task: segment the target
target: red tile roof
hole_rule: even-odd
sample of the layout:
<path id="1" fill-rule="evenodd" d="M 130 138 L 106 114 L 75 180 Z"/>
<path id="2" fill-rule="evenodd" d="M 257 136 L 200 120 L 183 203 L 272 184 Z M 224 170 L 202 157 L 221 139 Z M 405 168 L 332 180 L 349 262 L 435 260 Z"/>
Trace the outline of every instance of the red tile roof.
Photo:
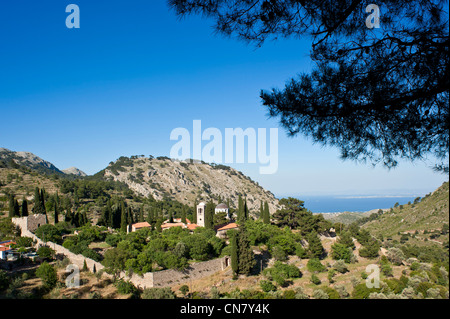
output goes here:
<path id="1" fill-rule="evenodd" d="M 221 231 L 226 230 L 237 228 L 239 227 L 239 225 L 235 223 L 230 223 L 222 227 L 217 229 L 217 231 Z"/>
<path id="2" fill-rule="evenodd" d="M 161 227 L 163 229 L 174 227 L 185 227 L 187 226 L 183 223 L 164 223 L 166 224 L 162 224 Z"/>
<path id="3" fill-rule="evenodd" d="M 8 241 L 5 241 L 0 243 L 0 247 L 11 247 L 9 246 L 14 245 L 17 243 L 11 240 Z"/>
<path id="4" fill-rule="evenodd" d="M 187 227 L 189 230 L 193 230 L 197 228 L 197 227 L 201 227 L 199 225 L 195 224 L 188 224 Z"/>
<path id="5" fill-rule="evenodd" d="M 133 224 L 132 225 L 133 227 L 137 229 L 138 228 L 151 227 L 151 225 L 147 222 L 141 222 Z"/>

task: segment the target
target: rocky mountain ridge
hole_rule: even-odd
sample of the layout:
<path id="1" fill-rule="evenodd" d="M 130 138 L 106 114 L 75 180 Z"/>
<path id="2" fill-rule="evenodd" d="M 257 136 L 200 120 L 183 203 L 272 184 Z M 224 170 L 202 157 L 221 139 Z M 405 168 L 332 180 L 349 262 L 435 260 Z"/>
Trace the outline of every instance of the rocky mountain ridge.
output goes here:
<path id="1" fill-rule="evenodd" d="M 159 200 L 165 197 L 169 197 L 185 204 L 192 204 L 195 200 L 200 201 L 216 200 L 221 199 L 225 204 L 228 200 L 233 207 L 238 207 L 238 201 L 239 195 L 247 199 L 248 208 L 254 212 L 259 212 L 260 203 L 267 201 L 271 212 L 275 211 L 280 208 L 279 202 L 271 192 L 266 190 L 257 183 L 238 171 L 228 166 L 209 164 L 202 162 L 193 162 L 189 163 L 173 160 L 166 157 L 150 157 L 134 156 L 130 158 L 122 157 L 115 162 L 111 162 L 107 168 L 100 173 L 104 178 L 126 183 L 130 189 L 144 196 L 150 195 Z"/>
<path id="2" fill-rule="evenodd" d="M 189 163 L 173 160 L 167 157 L 151 157 L 135 156 L 127 157 L 123 156 L 114 162 L 110 162 L 106 168 L 93 176 L 87 177 L 123 182 L 133 191 L 145 197 L 150 196 L 158 200 L 169 198 L 176 200 L 184 204 L 191 205 L 196 201 L 220 200 L 225 203 L 229 202 L 231 207 L 237 208 L 239 195 L 247 200 L 248 207 L 251 212 L 259 213 L 261 202 L 268 202 L 270 212 L 274 212 L 280 208 L 279 202 L 271 192 L 266 190 L 257 183 L 242 173 L 228 166 L 211 164 L 195 161 Z M 54 165 L 29 152 L 16 152 L 0 147 L 0 167 L 22 166 L 47 175 L 57 174 L 75 176 L 75 178 L 86 178 L 86 174 L 77 168 L 73 167 L 64 170 L 60 170 Z"/>

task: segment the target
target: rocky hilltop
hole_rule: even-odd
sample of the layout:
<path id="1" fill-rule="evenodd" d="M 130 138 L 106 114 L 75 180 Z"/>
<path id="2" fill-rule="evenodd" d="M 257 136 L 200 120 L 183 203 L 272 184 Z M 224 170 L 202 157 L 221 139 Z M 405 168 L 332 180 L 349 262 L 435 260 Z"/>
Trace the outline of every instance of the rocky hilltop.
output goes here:
<path id="1" fill-rule="evenodd" d="M 111 162 L 108 167 L 98 174 L 108 179 L 126 183 L 130 189 L 144 196 L 150 195 L 159 200 L 165 197 L 170 197 L 182 203 L 191 205 L 196 199 L 204 201 L 221 199 L 225 202 L 229 199 L 232 206 L 237 207 L 239 195 L 246 197 L 248 206 L 251 211 L 258 211 L 260 207 L 260 201 L 268 202 L 270 211 L 273 212 L 279 209 L 279 203 L 273 194 L 240 172 L 228 166 L 209 164 L 202 162 L 195 162 L 189 163 L 172 160 L 166 157 L 152 158 L 154 157 L 132 156 L 131 158 L 121 157 L 115 162 Z"/>
<path id="2" fill-rule="evenodd" d="M 61 171 L 65 173 L 65 174 L 79 176 L 83 177 L 87 176 L 87 174 L 79 169 L 75 167 L 71 167 Z"/>
<path id="3" fill-rule="evenodd" d="M 11 166 L 11 164 L 21 166 L 27 167 L 38 172 L 48 174 L 64 174 L 59 169 L 50 162 L 46 161 L 32 153 L 28 152 L 17 152 L 4 148 L 0 148 L 0 167 L 4 167 Z"/>

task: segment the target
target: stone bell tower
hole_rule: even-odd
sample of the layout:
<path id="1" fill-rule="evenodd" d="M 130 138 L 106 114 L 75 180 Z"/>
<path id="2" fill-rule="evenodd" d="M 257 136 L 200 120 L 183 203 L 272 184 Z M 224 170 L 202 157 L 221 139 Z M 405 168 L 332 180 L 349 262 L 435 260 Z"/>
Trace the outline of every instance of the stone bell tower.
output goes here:
<path id="1" fill-rule="evenodd" d="M 197 225 L 203 227 L 205 227 L 205 210 L 206 204 L 203 202 L 202 202 L 197 205 Z"/>

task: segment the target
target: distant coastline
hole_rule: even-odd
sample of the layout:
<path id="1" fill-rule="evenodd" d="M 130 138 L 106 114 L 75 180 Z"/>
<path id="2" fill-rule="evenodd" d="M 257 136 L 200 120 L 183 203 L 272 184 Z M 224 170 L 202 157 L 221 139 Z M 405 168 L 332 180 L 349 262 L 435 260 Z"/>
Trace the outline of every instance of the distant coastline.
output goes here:
<path id="1" fill-rule="evenodd" d="M 305 202 L 305 207 L 314 213 L 331 214 L 337 214 L 346 212 L 357 213 L 362 213 L 380 209 L 388 209 L 392 207 L 397 203 L 401 205 L 412 201 L 419 196 L 305 196 L 303 197 L 295 197 Z"/>

